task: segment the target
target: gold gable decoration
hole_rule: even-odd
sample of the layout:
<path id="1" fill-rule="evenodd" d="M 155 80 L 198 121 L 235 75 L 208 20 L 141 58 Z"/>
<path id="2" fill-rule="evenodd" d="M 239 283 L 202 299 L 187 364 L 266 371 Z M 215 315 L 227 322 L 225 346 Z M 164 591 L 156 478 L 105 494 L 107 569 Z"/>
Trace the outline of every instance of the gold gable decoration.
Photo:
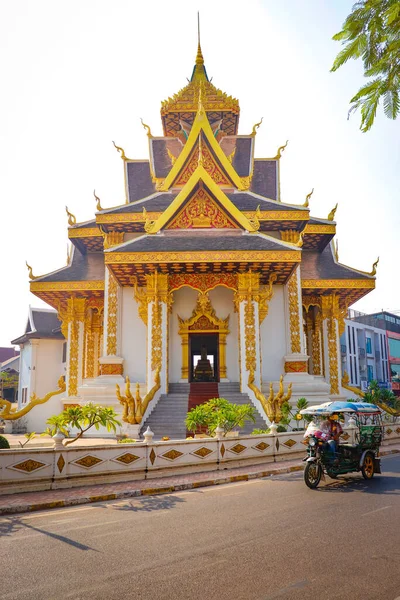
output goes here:
<path id="1" fill-rule="evenodd" d="M 189 373 L 189 335 L 196 332 L 207 333 L 219 333 L 219 347 L 220 379 L 226 378 L 226 337 L 229 333 L 228 325 L 229 321 L 229 316 L 225 319 L 219 319 L 216 315 L 215 310 L 212 306 L 209 296 L 207 292 L 199 292 L 195 307 L 190 318 L 185 320 L 178 315 L 179 329 L 179 335 L 181 336 L 182 352 L 182 379 L 188 379 Z"/>
<path id="2" fill-rule="evenodd" d="M 210 195 L 201 187 L 194 196 L 172 222 L 167 228 L 172 229 L 211 228 L 226 229 L 232 229 L 237 227 L 218 206 L 212 199 Z"/>
<path id="3" fill-rule="evenodd" d="M 200 147 L 201 149 L 201 163 L 205 170 L 211 177 L 214 182 L 219 185 L 228 186 L 232 187 L 233 183 L 222 171 L 217 164 L 213 156 L 205 143 L 201 144 L 201 135 L 199 138 L 199 144 L 194 149 L 192 155 L 184 169 L 174 183 L 174 186 L 183 186 L 188 182 L 191 176 L 195 171 L 199 163 Z"/>

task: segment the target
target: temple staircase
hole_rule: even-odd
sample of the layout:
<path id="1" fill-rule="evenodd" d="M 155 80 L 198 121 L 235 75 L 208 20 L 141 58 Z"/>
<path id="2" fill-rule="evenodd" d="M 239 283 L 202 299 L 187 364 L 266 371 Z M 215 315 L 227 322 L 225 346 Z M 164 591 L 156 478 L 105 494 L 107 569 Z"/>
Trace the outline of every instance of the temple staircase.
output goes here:
<path id="1" fill-rule="evenodd" d="M 225 383 L 203 382 L 201 383 L 170 383 L 168 393 L 161 396 L 156 406 L 145 422 L 141 430 L 142 435 L 148 426 L 153 431 L 155 440 L 160 440 L 163 436 L 167 436 L 171 439 L 185 439 L 187 435 L 185 424 L 186 413 L 196 406 L 216 397 L 221 397 L 235 404 L 244 404 L 251 403 L 249 396 L 240 392 L 240 384 L 232 382 Z M 249 422 L 240 430 L 241 434 L 250 435 L 254 428 L 264 429 L 268 426 L 257 410 L 255 423 Z"/>

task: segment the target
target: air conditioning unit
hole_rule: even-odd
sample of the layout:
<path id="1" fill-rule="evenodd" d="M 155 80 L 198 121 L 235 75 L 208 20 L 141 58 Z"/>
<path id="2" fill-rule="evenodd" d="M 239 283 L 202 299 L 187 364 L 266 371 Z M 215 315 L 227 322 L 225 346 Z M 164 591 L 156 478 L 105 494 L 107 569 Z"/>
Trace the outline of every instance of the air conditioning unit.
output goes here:
<path id="1" fill-rule="evenodd" d="M 361 381 L 361 390 L 363 391 L 367 391 L 368 389 L 368 382 L 366 381 Z"/>

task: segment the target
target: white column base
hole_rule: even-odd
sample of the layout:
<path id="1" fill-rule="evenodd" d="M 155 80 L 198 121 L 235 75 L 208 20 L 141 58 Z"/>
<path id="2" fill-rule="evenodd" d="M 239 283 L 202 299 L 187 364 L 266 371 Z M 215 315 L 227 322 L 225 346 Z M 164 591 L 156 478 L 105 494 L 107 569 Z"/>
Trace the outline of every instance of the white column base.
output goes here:
<path id="1" fill-rule="evenodd" d="M 139 440 L 140 438 L 140 430 L 142 426 L 142 424 L 135 424 L 123 423 L 121 430 L 122 430 L 122 433 L 128 435 L 128 437 L 134 439 Z"/>

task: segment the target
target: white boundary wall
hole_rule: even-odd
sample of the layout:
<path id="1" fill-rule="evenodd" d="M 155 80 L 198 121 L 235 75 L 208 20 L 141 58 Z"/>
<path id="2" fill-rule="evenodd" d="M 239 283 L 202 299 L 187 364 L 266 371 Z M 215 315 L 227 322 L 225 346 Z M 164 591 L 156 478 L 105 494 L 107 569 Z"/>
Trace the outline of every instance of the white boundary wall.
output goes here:
<path id="1" fill-rule="evenodd" d="M 110 482 L 151 479 L 164 476 L 205 471 L 215 471 L 227 468 L 299 458 L 305 456 L 304 431 L 283 433 L 272 435 L 255 435 L 223 438 L 219 440 L 215 438 L 207 438 L 149 443 L 141 442 L 130 444 L 106 445 L 85 447 L 71 446 L 60 449 L 47 448 L 8 450 L 0 450 L 0 495 L 28 491 L 66 488 Z M 400 424 L 386 424 L 384 446 L 400 442 Z M 345 428 L 347 443 L 352 440 L 354 429 Z"/>

